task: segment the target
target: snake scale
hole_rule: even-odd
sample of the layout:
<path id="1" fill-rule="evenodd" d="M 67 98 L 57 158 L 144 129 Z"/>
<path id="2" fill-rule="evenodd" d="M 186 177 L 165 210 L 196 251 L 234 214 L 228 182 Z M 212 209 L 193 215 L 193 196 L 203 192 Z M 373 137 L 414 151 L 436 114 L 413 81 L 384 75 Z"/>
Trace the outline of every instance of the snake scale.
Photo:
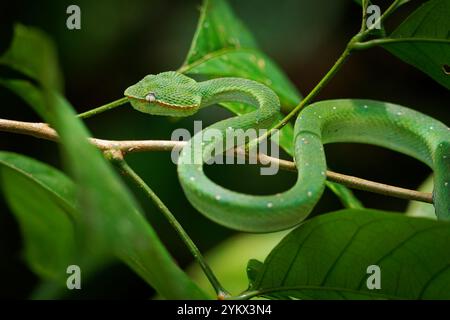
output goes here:
<path id="1" fill-rule="evenodd" d="M 227 227 L 248 232 L 271 232 L 295 226 L 306 218 L 320 198 L 324 189 L 326 162 L 323 144 L 338 142 L 355 142 L 381 146 L 413 157 L 429 166 L 434 172 L 433 202 L 438 219 L 450 220 L 450 129 L 441 122 L 421 113 L 395 104 L 366 100 L 344 99 L 318 102 L 303 109 L 297 118 L 294 131 L 295 161 L 298 172 L 296 183 L 288 190 L 279 194 L 259 196 L 240 193 L 229 190 L 210 180 L 203 171 L 203 163 L 212 158 L 211 154 L 217 144 L 224 143 L 224 137 L 206 141 L 204 135 L 197 133 L 182 150 L 178 165 L 179 180 L 188 199 L 195 208 L 209 218 Z M 280 109 L 279 99 L 271 89 L 257 82 L 241 78 L 221 78 L 198 82 L 182 74 L 173 71 L 147 76 L 127 89 L 124 94 L 135 109 L 148 114 L 170 116 L 188 116 L 207 106 L 223 102 L 239 102 L 256 106 L 256 111 L 220 121 L 203 130 L 218 129 L 226 138 L 226 130 L 268 129 L 275 123 Z"/>

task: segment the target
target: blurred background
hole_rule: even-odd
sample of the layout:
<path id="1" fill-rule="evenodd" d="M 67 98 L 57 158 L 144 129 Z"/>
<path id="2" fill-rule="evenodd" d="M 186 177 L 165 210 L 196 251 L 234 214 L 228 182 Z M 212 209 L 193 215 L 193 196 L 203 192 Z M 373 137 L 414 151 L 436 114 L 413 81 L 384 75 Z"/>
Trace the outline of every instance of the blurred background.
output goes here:
<path id="1" fill-rule="evenodd" d="M 0 52 L 9 46 L 12 22 L 36 26 L 50 34 L 58 46 L 61 67 L 64 74 L 66 96 L 80 113 L 121 97 L 123 90 L 147 74 L 177 69 L 182 63 L 190 45 L 199 14 L 200 0 L 178 1 L 157 0 L 41 1 L 9 1 L 1 4 Z M 340 54 L 348 40 L 360 27 L 360 8 L 351 0 L 248 0 L 244 1 L 230 0 L 233 9 L 254 34 L 261 48 L 277 62 L 303 94 L 308 93 L 328 70 Z M 348 98 L 366 98 L 393 102 L 419 110 L 446 123 L 450 123 L 449 92 L 424 74 L 398 60 L 382 49 L 375 48 L 369 51 L 354 54 L 340 72 L 322 92 L 317 99 Z M 143 153 L 128 156 L 130 164 L 157 193 L 175 214 L 202 251 L 207 251 L 236 233 L 211 222 L 195 211 L 186 200 L 178 183 L 175 166 L 170 160 L 170 153 Z M 335 171 L 403 187 L 416 189 L 431 172 L 428 168 L 414 159 L 373 146 L 350 144 L 326 145 L 327 161 Z M 113 139 L 169 139 L 173 130 L 180 127 L 192 129 L 194 119 L 203 121 L 205 126 L 231 114 L 217 107 L 209 108 L 192 117 L 178 121 L 150 116 L 133 111 L 128 105 L 87 120 L 87 124 L 95 137 Z M 27 298 L 38 281 L 25 264 L 21 254 L 22 245 L 19 228 L 2 197 L 0 199 L 0 298 Z M 85 290 L 73 294 L 73 298 L 149 298 L 153 293 L 146 284 L 124 265 L 116 264 L 98 274 L 93 280 L 83 284 Z M 257 194 L 267 194 L 288 189 L 296 178 L 292 173 L 281 172 L 275 176 L 260 176 L 257 166 L 228 166 L 208 167 L 208 175 L 225 186 L 235 190 Z M 30 137 L 0 132 L 0 149 L 22 153 L 60 168 L 56 144 Z M 188 251 L 156 209 L 146 201 L 139 191 L 132 187 L 149 219 L 170 251 L 183 268 L 193 261 Z M 0 89 L 0 118 L 27 121 L 40 121 L 30 108 L 8 91 Z M 368 207 L 396 211 L 404 211 L 408 201 L 355 191 L 359 199 Z M 82 29 L 70 31 L 66 27 L 66 7 L 72 4 L 80 5 Z M 319 214 L 342 208 L 338 199 L 328 189 L 313 214 Z M 405 6 L 389 20 L 387 26 L 390 31 L 422 1 L 413 1 L 412 5 Z M 387 1 L 375 1 L 383 7 Z"/>

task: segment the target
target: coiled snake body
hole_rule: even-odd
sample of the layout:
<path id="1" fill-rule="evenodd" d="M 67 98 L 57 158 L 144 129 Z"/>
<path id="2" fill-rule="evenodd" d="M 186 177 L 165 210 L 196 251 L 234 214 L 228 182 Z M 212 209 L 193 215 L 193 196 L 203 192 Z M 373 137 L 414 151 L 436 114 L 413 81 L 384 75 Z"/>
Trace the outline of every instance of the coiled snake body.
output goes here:
<path id="1" fill-rule="evenodd" d="M 433 199 L 437 216 L 441 219 L 450 220 L 450 131 L 446 125 L 428 116 L 410 109 L 393 104 L 366 100 L 341 100 L 323 101 L 305 108 L 297 118 L 294 131 L 295 161 L 298 171 L 297 181 L 288 191 L 276 195 L 258 196 L 231 191 L 211 181 L 203 172 L 203 163 L 212 157 L 212 150 L 226 138 L 226 130 L 267 129 L 273 125 L 280 109 L 278 97 L 271 89 L 254 81 L 238 78 L 221 78 L 200 82 L 176 72 L 167 72 L 156 75 L 149 75 L 126 90 L 125 94 L 134 108 L 143 112 L 157 115 L 180 116 L 192 115 L 201 108 L 220 102 L 241 102 L 259 107 L 254 112 L 220 121 L 207 128 L 218 130 L 223 134 L 211 141 L 202 134 L 196 134 L 183 149 L 178 166 L 179 180 L 188 199 L 202 214 L 221 224 L 234 229 L 251 232 L 271 232 L 295 226 L 307 217 L 321 196 L 324 189 L 326 166 L 323 144 L 337 142 L 354 142 L 378 145 L 411 156 L 428 165 L 434 171 L 434 184 Z"/>

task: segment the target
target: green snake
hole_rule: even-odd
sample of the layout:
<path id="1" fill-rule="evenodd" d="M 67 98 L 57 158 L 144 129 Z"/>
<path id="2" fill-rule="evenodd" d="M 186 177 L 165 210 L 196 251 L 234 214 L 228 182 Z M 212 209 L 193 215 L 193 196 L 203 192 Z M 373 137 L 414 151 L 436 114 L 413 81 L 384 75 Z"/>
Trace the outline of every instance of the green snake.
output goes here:
<path id="1" fill-rule="evenodd" d="M 219 121 L 195 135 L 182 150 L 178 163 L 178 176 L 187 198 L 195 208 L 210 219 L 230 228 L 250 232 L 270 232 L 293 227 L 306 218 L 320 198 L 324 188 L 327 168 L 323 144 L 337 142 L 356 142 L 381 146 L 413 157 L 429 166 L 434 172 L 433 202 L 438 219 L 450 220 L 450 129 L 441 122 L 416 111 L 393 104 L 368 100 L 342 100 L 322 101 L 304 108 L 297 118 L 294 131 L 295 161 L 298 172 L 296 183 L 287 191 L 278 194 L 259 196 L 240 193 L 225 188 L 210 180 L 203 171 L 203 163 L 212 157 L 211 153 L 217 145 L 224 142 L 225 138 L 217 137 L 208 141 L 201 132 L 216 128 L 226 138 L 226 130 L 268 129 L 275 124 L 280 108 L 279 98 L 271 89 L 257 82 L 240 78 L 220 78 L 199 82 L 178 72 L 166 72 L 155 75 L 149 75 L 124 91 L 134 109 L 149 114 L 171 116 L 189 116 L 204 107 L 223 102 L 237 102 L 254 105 L 258 108 L 253 112 Z"/>

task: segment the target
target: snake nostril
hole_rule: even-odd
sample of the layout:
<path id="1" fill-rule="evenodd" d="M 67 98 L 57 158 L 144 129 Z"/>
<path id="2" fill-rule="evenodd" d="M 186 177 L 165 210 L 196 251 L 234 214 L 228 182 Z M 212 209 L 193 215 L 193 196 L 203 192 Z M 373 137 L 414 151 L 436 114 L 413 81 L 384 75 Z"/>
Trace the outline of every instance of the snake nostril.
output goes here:
<path id="1" fill-rule="evenodd" d="M 446 75 L 450 75 L 450 66 L 447 64 L 446 64 L 442 66 L 443 71 Z"/>

